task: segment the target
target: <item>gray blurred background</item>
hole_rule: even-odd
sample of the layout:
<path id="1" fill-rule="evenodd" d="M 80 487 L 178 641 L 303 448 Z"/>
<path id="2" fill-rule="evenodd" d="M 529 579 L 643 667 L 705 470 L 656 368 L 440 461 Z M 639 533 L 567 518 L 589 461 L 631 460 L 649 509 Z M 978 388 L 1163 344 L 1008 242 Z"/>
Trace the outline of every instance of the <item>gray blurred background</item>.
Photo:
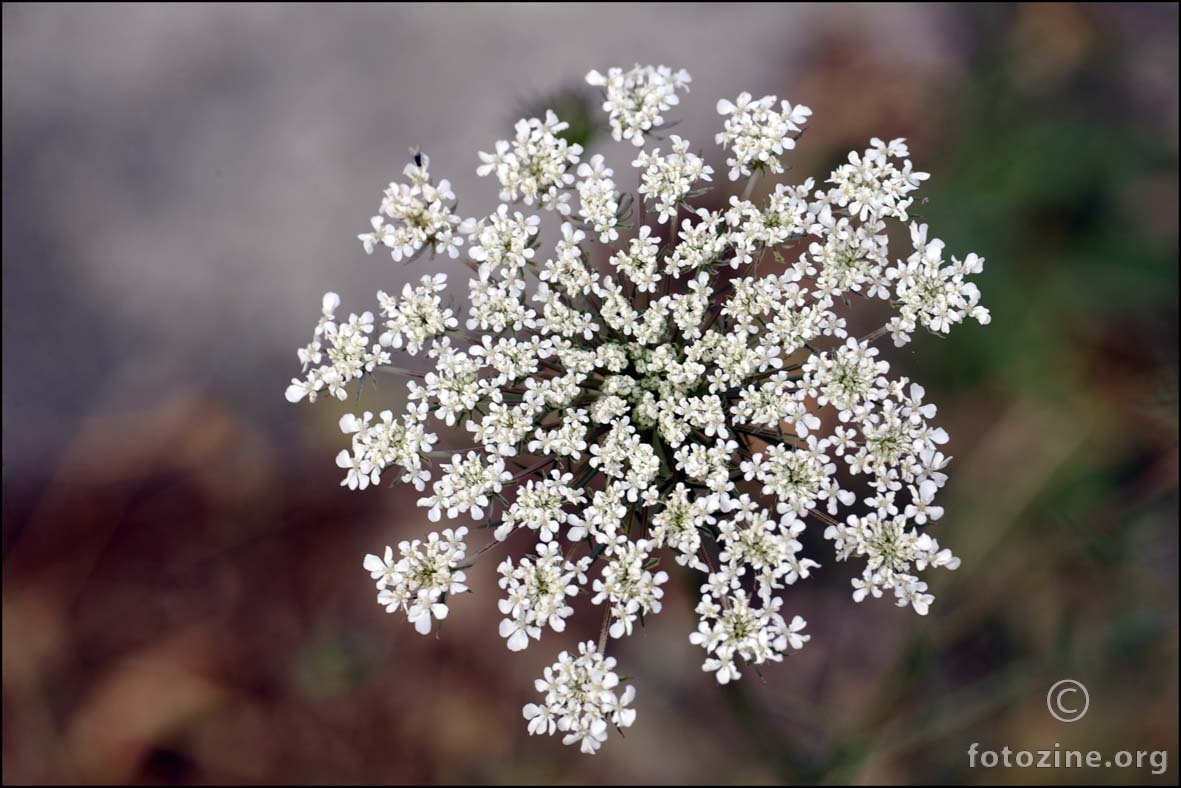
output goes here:
<path id="1" fill-rule="evenodd" d="M 1177 782 L 1177 251 L 1178 25 L 1176 5 L 695 5 L 135 6 L 6 4 L 3 8 L 3 164 L 4 782 L 680 782 L 948 781 Z M 620 653 L 638 688 L 638 724 L 594 759 L 525 735 L 518 708 L 531 698 L 531 678 L 581 631 L 510 658 L 495 633 L 493 566 L 480 567 L 441 639 L 421 638 L 374 606 L 361 556 L 427 528 L 405 489 L 350 494 L 337 488 L 335 406 L 291 407 L 281 397 L 328 288 L 358 311 L 426 269 L 365 256 L 355 239 L 415 143 L 454 184 L 465 213 L 489 210 L 496 190 L 474 176 L 477 156 L 529 109 L 585 106 L 585 71 L 641 62 L 688 68 L 694 78 L 675 131 L 711 151 L 717 98 L 771 92 L 816 110 L 793 162 L 800 177 L 821 174 L 871 136 L 908 136 L 916 165 L 933 173 L 923 211 L 952 249 L 985 255 L 984 296 L 995 322 L 891 357 L 897 368 L 924 381 L 952 436 L 956 463 L 939 538 L 965 558 L 928 619 L 849 599 L 846 567 L 828 567 L 791 601 L 811 623 L 812 641 L 799 658 L 724 691 L 700 671 L 684 595 Z M 965 749 L 974 740 L 988 748 L 1170 749 L 1170 772 L 968 770 Z M 1044 690 L 1067 675 L 1088 684 L 1094 710 L 1084 722 L 1064 727 L 1045 713 Z M 595 143 L 624 170 L 631 146 Z"/>

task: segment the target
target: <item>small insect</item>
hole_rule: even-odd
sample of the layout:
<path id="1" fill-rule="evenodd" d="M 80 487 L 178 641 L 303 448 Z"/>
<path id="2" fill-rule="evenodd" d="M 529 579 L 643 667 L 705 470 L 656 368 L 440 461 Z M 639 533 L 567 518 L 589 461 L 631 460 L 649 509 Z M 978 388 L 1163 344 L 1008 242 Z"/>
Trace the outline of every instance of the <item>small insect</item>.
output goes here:
<path id="1" fill-rule="evenodd" d="M 420 150 L 418 146 L 415 146 L 409 149 L 415 166 L 421 168 L 423 165 L 423 158 Z"/>

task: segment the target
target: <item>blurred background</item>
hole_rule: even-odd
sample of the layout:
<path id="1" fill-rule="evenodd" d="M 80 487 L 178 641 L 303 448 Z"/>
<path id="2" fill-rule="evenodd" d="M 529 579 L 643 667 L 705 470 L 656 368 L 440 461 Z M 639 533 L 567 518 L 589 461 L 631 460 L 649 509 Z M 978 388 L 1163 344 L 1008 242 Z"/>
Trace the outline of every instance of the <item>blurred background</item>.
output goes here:
<path id="1" fill-rule="evenodd" d="M 189 783 L 1176 782 L 1178 773 L 1178 6 L 1113 5 L 732 6 L 424 5 L 391 7 L 3 5 L 3 782 Z M 469 214 L 493 204 L 493 185 L 475 178 L 476 156 L 525 112 L 549 105 L 581 123 L 594 103 L 580 80 L 587 70 L 637 62 L 687 67 L 695 78 L 676 131 L 714 153 L 715 100 L 747 90 L 809 104 L 816 114 L 792 161 L 799 176 L 820 175 L 871 136 L 907 136 L 916 165 L 933 173 L 918 211 L 957 254 L 976 250 L 988 259 L 980 284 L 995 320 L 888 352 L 896 370 L 923 381 L 952 437 L 953 471 L 937 536 L 964 559 L 961 570 L 938 577 L 936 606 L 926 619 L 880 602 L 851 603 L 848 566 L 831 564 L 792 592 L 788 605 L 808 618 L 813 642 L 789 662 L 720 689 L 687 641 L 693 617 L 683 591 L 617 654 L 638 688 L 638 723 L 594 758 L 527 733 L 519 714 L 543 665 L 596 627 L 591 622 L 511 657 L 496 632 L 494 561 L 479 565 L 440 637 L 421 637 L 376 606 L 362 555 L 428 529 L 411 491 L 392 486 L 357 494 L 338 487 L 336 406 L 289 406 L 282 397 L 327 289 L 358 311 L 428 267 L 365 256 L 356 240 L 413 144 L 423 144 L 437 174 L 451 177 Z M 965 752 L 974 741 L 983 749 L 1169 750 L 1169 771 L 970 769 Z M 1044 705 L 1048 686 L 1068 677 L 1090 689 L 1090 714 L 1071 726 L 1054 721 Z M 601 138 L 592 145 L 625 169 L 631 150 Z"/>

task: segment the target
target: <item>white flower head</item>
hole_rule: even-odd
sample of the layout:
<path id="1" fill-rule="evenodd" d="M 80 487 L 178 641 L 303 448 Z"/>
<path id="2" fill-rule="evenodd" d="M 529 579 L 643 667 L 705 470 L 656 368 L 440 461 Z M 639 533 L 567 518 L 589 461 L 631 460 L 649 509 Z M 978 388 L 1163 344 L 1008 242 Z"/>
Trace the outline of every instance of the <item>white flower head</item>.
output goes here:
<path id="1" fill-rule="evenodd" d="M 729 174 L 731 181 L 764 169 L 773 174 L 783 173 L 784 169 L 780 158 L 785 152 L 795 148 L 795 139 L 812 113 L 810 108 L 783 101 L 777 106 L 777 98 L 771 95 L 756 99 L 744 91 L 734 102 L 724 99 L 717 101 L 717 113 L 726 117 L 723 130 L 716 135 L 717 143 L 728 147 L 731 155 L 726 162 L 731 168 Z"/>
<path id="2" fill-rule="evenodd" d="M 379 213 L 370 219 L 371 231 L 358 236 L 366 252 L 370 255 L 379 244 L 388 247 L 394 261 L 411 260 L 426 248 L 456 258 L 466 234 L 470 232 L 470 221 L 463 220 L 455 213 L 456 198 L 448 180 L 444 179 L 435 184 L 429 172 L 429 157 L 413 149 L 411 162 L 403 169 L 404 182 L 391 182 L 384 194 Z"/>
<path id="3" fill-rule="evenodd" d="M 948 479 L 950 438 L 922 386 L 892 371 L 880 344 L 906 344 L 920 328 L 942 336 L 967 319 L 990 321 L 975 282 L 984 259 L 954 256 L 908 213 L 927 175 L 913 167 L 906 141 L 873 139 L 825 177 L 786 183 L 783 157 L 794 148 L 812 111 L 769 95 L 717 102 L 730 179 L 749 178 L 743 193 L 700 203 L 714 172 L 688 139 L 656 136 L 690 83 L 689 74 L 662 66 L 590 72 L 586 81 L 602 90 L 611 135 L 636 145 L 637 192 L 627 194 L 605 154 L 584 155 L 554 112 L 517 122 L 513 135 L 479 156 L 478 174 L 497 178 L 501 201 L 478 221 L 460 219 L 449 183 L 432 177 L 427 157 L 416 152 L 361 239 L 367 252 L 384 245 L 400 261 L 428 252 L 457 258 L 471 270 L 463 297 L 450 296 L 446 274 L 428 269 L 378 295 L 379 312 L 343 315 L 339 295 L 325 294 L 309 342 L 297 351 L 301 371 L 285 391 L 288 400 L 385 396 L 389 388 L 364 385 L 380 371 L 408 377 L 397 407 L 353 407 L 338 422 L 347 444 L 336 457 L 344 486 L 358 491 L 413 483 L 427 519 L 456 525 L 364 558 L 381 605 L 428 634 L 446 617 L 455 595 L 467 590 L 465 570 L 487 552 L 501 549 L 496 626 L 509 652 L 524 651 L 582 624 L 577 608 L 600 613 L 598 636 L 560 654 L 535 685 L 542 698 L 522 710 L 530 734 L 557 734 L 586 754 L 598 751 L 611 731 L 634 724 L 634 689 L 623 684 L 609 651 L 662 611 L 671 571 L 699 573 L 700 598 L 690 642 L 703 650 L 702 668 L 724 684 L 804 647 L 812 635 L 791 608 L 793 588 L 813 576 L 819 532 L 837 560 L 860 562 L 851 593 L 856 603 L 892 592 L 895 603 L 926 615 L 934 599 L 922 572 L 956 568 L 960 561 L 929 532 L 949 518 L 939 496 Z M 894 313 L 866 336 L 852 334 L 860 302 L 871 299 Z M 891 250 L 891 239 L 910 235 L 905 251 Z M 754 177 L 765 178 L 762 198 L 753 198 Z M 466 540 L 478 532 L 485 544 L 470 552 Z M 394 353 L 413 359 L 395 367 Z"/>
<path id="4" fill-rule="evenodd" d="M 604 89 L 603 108 L 607 113 L 614 140 L 629 140 L 637 147 L 644 146 L 646 133 L 664 124 L 664 113 L 679 103 L 678 91 L 688 91 L 691 77 L 684 69 L 676 71 L 664 66 L 641 66 L 637 64 L 633 69 L 610 68 L 605 75 L 594 69 L 586 75 L 586 83 Z"/>
<path id="5" fill-rule="evenodd" d="M 429 533 L 426 543 L 418 540 L 400 542 L 398 546 L 399 556 L 396 561 L 393 549 L 387 546 L 384 556 L 367 555 L 363 566 L 377 582 L 378 594 L 377 600 L 389 613 L 403 612 L 420 634 L 429 634 L 434 622 L 444 620 L 448 616 L 447 597 L 467 591 L 465 572 L 461 569 L 466 553 L 464 539 L 468 529 L 461 528 Z"/>
<path id="6" fill-rule="evenodd" d="M 614 658 L 604 656 L 592 641 L 580 643 L 578 655 L 572 657 L 566 650 L 560 653 L 556 662 L 545 670 L 543 676 L 535 681 L 536 690 L 544 696 L 541 704 L 530 703 L 523 708 L 523 716 L 527 720 L 530 735 L 563 733 L 563 743 L 568 745 L 578 744 L 583 753 L 594 755 L 606 740 L 609 727 L 628 728 L 635 722 L 636 711 L 628 707 L 636 695 L 631 685 L 621 688 L 621 680 L 614 670 L 616 662 Z"/>

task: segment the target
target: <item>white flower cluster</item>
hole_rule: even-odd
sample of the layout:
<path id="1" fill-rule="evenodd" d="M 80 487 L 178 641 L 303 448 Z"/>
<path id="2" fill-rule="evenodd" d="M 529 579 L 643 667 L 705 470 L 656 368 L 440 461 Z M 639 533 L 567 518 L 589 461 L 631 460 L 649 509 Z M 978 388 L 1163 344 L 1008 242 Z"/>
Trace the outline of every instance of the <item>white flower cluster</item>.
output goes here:
<path id="1" fill-rule="evenodd" d="M 382 411 L 377 422 L 373 423 L 373 414 L 367 411 L 359 418 L 353 414 L 344 414 L 338 424 L 343 433 L 352 435 L 352 451 L 342 450 L 337 457 L 337 466 L 349 471 L 341 484 L 355 490 L 379 484 L 381 472 L 387 467 L 393 465 L 401 468 L 400 481 L 413 484 L 422 491 L 431 474 L 423 468 L 422 457 L 430 452 L 437 437 L 434 433 L 428 433 L 425 427 L 426 407 L 419 403 L 397 419 L 391 410 Z"/>
<path id="2" fill-rule="evenodd" d="M 441 307 L 441 298 L 437 295 L 445 289 L 446 276 L 442 274 L 422 276 L 420 287 L 412 288 L 408 283 L 404 286 L 401 299 L 397 300 L 382 291 L 378 291 L 377 296 L 383 316 L 388 318 L 385 324 L 386 330 L 379 338 L 379 343 L 384 347 L 400 349 L 405 345 L 405 351 L 410 355 L 415 355 L 426 345 L 427 341 L 457 327 L 458 323 L 451 309 Z"/>
<path id="3" fill-rule="evenodd" d="M 613 137 L 616 141 L 629 140 L 638 148 L 644 144 L 644 135 L 664 123 L 663 113 L 679 103 L 678 90 L 687 91 L 692 78 L 684 69 L 674 72 L 666 66 L 641 66 L 637 64 L 633 69 L 610 68 L 605 76 L 596 70 L 590 71 L 585 79 L 588 84 L 604 88 L 605 98 L 602 108 L 608 113 Z"/>
<path id="4" fill-rule="evenodd" d="M 315 327 L 312 341 L 297 352 L 305 378 L 293 378 L 286 391 L 286 399 L 295 404 L 306 397 L 312 402 L 323 389 L 343 402 L 348 396 L 347 385 L 391 360 L 390 355 L 376 342 L 371 342 L 374 316 L 369 310 L 358 316 L 352 313 L 346 322 L 336 323 L 335 313 L 341 303 L 337 293 L 330 292 L 323 295 L 321 316 Z"/>
<path id="5" fill-rule="evenodd" d="M 593 641 L 580 643 L 578 657 L 572 657 L 565 651 L 560 653 L 557 662 L 545 669 L 543 677 L 535 681 L 537 691 L 545 696 L 542 704 L 528 704 L 522 709 L 530 734 L 553 734 L 558 731 L 565 734 L 563 742 L 568 745 L 579 743 L 582 753 L 593 754 L 600 748 L 611 725 L 619 729 L 632 726 L 637 712 L 628 707 L 635 695 L 634 687 L 629 685 L 619 693 L 620 679 L 614 671 L 616 662 L 614 658 L 604 656 Z"/>
<path id="6" fill-rule="evenodd" d="M 575 610 L 567 604 L 566 598 L 577 596 L 581 584 L 586 584 L 586 572 L 592 560 L 585 555 L 576 564 L 564 559 L 557 541 L 538 545 L 536 558 L 524 557 L 515 568 L 511 559 L 505 559 L 498 568 L 501 575 L 500 586 L 506 593 L 506 597 L 500 600 L 499 609 L 506 617 L 500 623 L 500 635 L 505 638 L 509 649 L 513 651 L 525 650 L 529 643 L 529 638 L 540 639 L 542 628 L 546 626 L 556 632 L 563 632 L 566 620 Z"/>
<path id="7" fill-rule="evenodd" d="M 672 151 L 666 155 L 661 155 L 658 148 L 652 151 L 642 151 L 633 163 L 635 167 L 642 168 L 639 193 L 653 201 L 659 213 L 658 222 L 663 224 L 673 217 L 682 201 L 690 194 L 693 184 L 699 181 L 710 181 L 713 171 L 700 156 L 689 152 L 689 142 L 676 135 L 671 135 Z"/>
<path id="8" fill-rule="evenodd" d="M 395 562 L 393 549 L 387 546 L 383 557 L 370 554 L 364 558 L 364 567 L 376 582 L 379 603 L 390 613 L 403 611 L 419 633 L 429 634 L 435 620 L 441 621 L 448 616 L 447 597 L 467 591 L 465 573 L 458 567 L 463 563 L 466 553 L 466 546 L 463 540 L 468 529 L 461 527 L 455 530 L 447 529 L 441 533 L 432 532 L 425 543 L 418 540 L 400 542 L 398 546 L 400 557 Z"/>
<path id="9" fill-rule="evenodd" d="M 795 135 L 799 134 L 811 113 L 811 109 L 802 105 L 794 106 L 784 100 L 776 111 L 776 96 L 765 96 L 757 100 L 744 91 L 735 102 L 723 99 L 717 103 L 718 114 L 727 117 L 722 131 L 716 135 L 717 144 L 728 146 L 731 156 L 726 162 L 731 168 L 729 174 L 731 180 L 763 170 L 776 174 L 782 173 L 784 168 L 780 158 L 785 151 L 795 149 Z"/>
<path id="10" fill-rule="evenodd" d="M 379 213 L 371 219 L 372 231 L 358 236 L 367 253 L 372 253 L 378 244 L 388 247 L 395 261 L 409 260 L 425 248 L 431 248 L 437 253 L 444 253 L 453 258 L 457 257 L 464 237 L 470 230 L 454 212 L 456 198 L 446 178 L 435 185 L 429 173 L 429 156 L 415 152 L 412 161 L 404 169 L 405 182 L 390 184 L 384 194 Z"/>
<path id="11" fill-rule="evenodd" d="M 545 702 L 524 707 L 530 733 L 564 733 L 566 742 L 596 752 L 611 728 L 632 725 L 632 687 L 621 692 L 607 644 L 632 634 L 663 607 L 669 579 L 661 557 L 699 574 L 698 624 L 689 641 L 704 650 L 703 668 L 723 684 L 740 678 L 745 666 L 781 661 L 809 640 L 802 617 L 785 612 L 789 589 L 821 567 L 811 554 L 828 540 L 838 559 L 864 562 L 851 590 L 856 602 L 892 591 L 897 603 L 926 614 L 933 599 L 919 572 L 959 563 L 924 530 L 944 514 L 936 499 L 947 480 L 946 435 L 922 387 L 892 372 L 875 342 L 888 333 L 900 347 L 921 327 L 940 335 L 967 318 L 989 322 L 971 277 L 982 270 L 980 257 L 954 258 L 907 214 L 926 175 L 913 169 L 904 140 L 871 140 L 868 150 L 852 153 L 824 182 L 774 183 L 760 202 L 734 196 L 723 211 L 693 204 L 713 169 L 678 136 L 665 149 L 638 152 L 639 194 L 622 196 L 602 154 L 582 161 L 582 149 L 561 137 L 566 125 L 551 114 L 517 123 L 515 140 L 498 142 L 477 171 L 499 180 L 503 202 L 478 221 L 456 217 L 446 181 L 431 187 L 423 156 L 405 171 L 409 182 L 386 193 L 396 222 L 428 231 L 390 246 L 406 258 L 429 245 L 449 254 L 464 243 L 469 270 L 464 316 L 444 305 L 445 275 L 427 274 L 395 296 L 378 293 L 384 323 L 376 341 L 371 313 L 337 323 L 338 297 L 326 295 L 312 343 L 298 352 L 306 373 L 287 390 L 292 402 L 325 390 L 343 399 L 346 385 L 390 363 L 390 349 L 426 355 L 434 368 L 424 374 L 409 372 L 405 410 L 344 416 L 340 425 L 353 444 L 336 458 L 351 489 L 374 487 L 390 469 L 424 493 L 418 502 L 432 521 L 457 519 L 488 532 L 487 544 L 468 559 L 464 527 L 441 532 L 366 561 L 388 611 L 403 611 L 422 633 L 446 615 L 448 596 L 466 590 L 462 570 L 487 550 L 511 545 L 519 557 L 500 561 L 500 633 L 511 651 L 525 650 L 547 630 L 563 633 L 580 602 L 601 612 L 600 638 L 562 655 L 537 683 Z M 745 94 L 719 104 L 731 178 L 778 175 L 811 110 Z M 690 79 L 665 67 L 589 74 L 603 88 L 613 133 L 642 147 Z M 850 317 L 858 302 L 873 299 L 895 308 L 887 323 L 864 337 L 850 336 Z M 554 247 L 546 250 L 537 208 L 560 214 Z M 911 244 L 900 253 L 890 249 L 891 229 L 909 226 Z M 628 216 L 628 203 L 652 205 L 654 225 Z M 436 450 L 438 425 L 452 427 L 453 448 Z M 362 237 L 367 249 L 385 237 Z"/>
<path id="12" fill-rule="evenodd" d="M 547 111 L 544 119 L 522 119 L 515 125 L 516 137 L 514 141 L 498 141 L 492 154 L 481 152 L 479 155 L 483 163 L 477 171 L 480 176 L 495 174 L 502 187 L 500 198 L 505 201 L 521 200 L 527 206 L 536 205 L 565 214 L 570 213 L 568 186 L 573 183 L 575 176 L 569 170 L 578 163 L 582 150 L 581 145 L 568 143 L 561 135 L 570 125 L 560 121 L 552 111 Z"/>
<path id="13" fill-rule="evenodd" d="M 577 189 L 581 203 L 579 215 L 599 237 L 602 243 L 613 242 L 619 238 L 618 232 L 620 205 L 615 183 L 612 179 L 613 171 L 605 165 L 604 157 L 600 154 L 595 154 L 589 161 L 581 163 L 577 170 L 578 180 Z"/>

